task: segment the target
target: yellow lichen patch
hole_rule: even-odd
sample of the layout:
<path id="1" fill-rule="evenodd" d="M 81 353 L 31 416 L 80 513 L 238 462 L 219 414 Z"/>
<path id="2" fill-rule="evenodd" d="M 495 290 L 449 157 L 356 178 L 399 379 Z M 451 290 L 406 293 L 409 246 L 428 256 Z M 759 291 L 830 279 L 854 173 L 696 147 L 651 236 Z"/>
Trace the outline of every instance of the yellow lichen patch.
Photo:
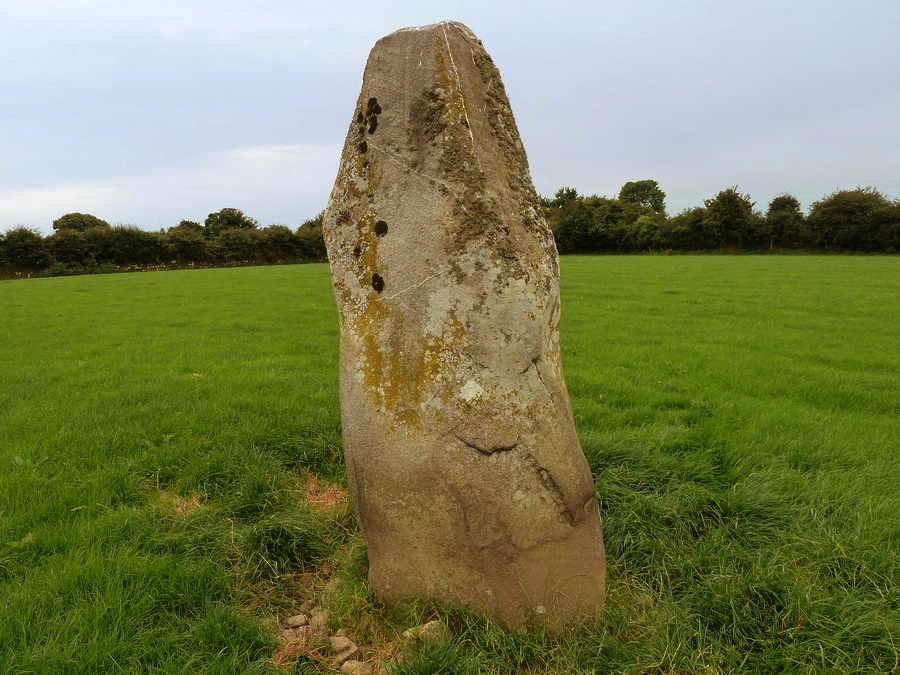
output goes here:
<path id="1" fill-rule="evenodd" d="M 461 327 L 457 333 L 451 326 L 451 334 L 450 339 L 433 336 L 429 336 L 424 345 L 412 385 L 411 390 L 414 395 L 419 396 L 424 393 L 428 386 L 442 379 L 443 375 L 458 365 L 461 360 L 461 355 L 456 345 L 465 333 L 464 328 L 456 322 Z"/>
<path id="2" fill-rule="evenodd" d="M 465 326 L 451 312 L 441 335 L 427 335 L 422 346 L 415 346 L 409 339 L 410 326 L 406 325 L 406 319 L 399 315 L 392 317 L 393 326 L 387 326 L 388 310 L 383 301 L 373 300 L 353 324 L 361 346 L 360 353 L 362 385 L 375 406 L 391 414 L 395 424 L 414 428 L 421 427 L 420 403 L 445 380 L 449 383 L 450 375 L 463 358 L 460 346 L 467 333 Z"/>
<path id="3" fill-rule="evenodd" d="M 421 428 L 422 422 L 420 414 L 416 411 L 411 409 L 400 411 L 394 418 L 397 423 L 409 428 Z"/>
<path id="4" fill-rule="evenodd" d="M 356 224 L 357 236 L 357 243 L 360 253 L 356 263 L 358 279 L 361 287 L 371 287 L 372 277 L 378 270 L 378 250 L 379 238 L 375 236 L 375 229 L 377 222 L 377 216 L 370 211 L 366 211 L 360 218 Z"/>
<path id="5" fill-rule="evenodd" d="M 355 321 L 352 329 L 362 340 L 361 359 L 361 369 L 364 385 L 369 393 L 375 393 L 381 389 L 384 371 L 383 355 L 379 339 L 382 327 L 387 316 L 387 309 L 378 299 L 369 302 L 363 311 Z"/>

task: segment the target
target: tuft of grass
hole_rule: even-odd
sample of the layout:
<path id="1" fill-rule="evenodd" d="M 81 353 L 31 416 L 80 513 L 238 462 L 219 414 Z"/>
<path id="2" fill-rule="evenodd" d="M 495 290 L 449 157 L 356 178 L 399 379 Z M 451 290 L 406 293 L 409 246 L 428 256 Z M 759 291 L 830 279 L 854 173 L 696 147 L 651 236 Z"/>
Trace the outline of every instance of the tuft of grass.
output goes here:
<path id="1" fill-rule="evenodd" d="M 476 675 L 483 672 L 475 658 L 457 645 L 449 644 L 439 645 L 426 643 L 418 648 L 413 650 L 389 669 L 390 675 Z"/>
<path id="2" fill-rule="evenodd" d="M 249 527 L 244 537 L 243 548 L 253 564 L 263 572 L 275 575 L 287 573 L 308 571 L 320 564 L 333 552 L 323 523 L 317 520 L 309 510 L 301 509 L 294 509 L 279 512 L 277 516 L 273 516 L 259 520 Z"/>

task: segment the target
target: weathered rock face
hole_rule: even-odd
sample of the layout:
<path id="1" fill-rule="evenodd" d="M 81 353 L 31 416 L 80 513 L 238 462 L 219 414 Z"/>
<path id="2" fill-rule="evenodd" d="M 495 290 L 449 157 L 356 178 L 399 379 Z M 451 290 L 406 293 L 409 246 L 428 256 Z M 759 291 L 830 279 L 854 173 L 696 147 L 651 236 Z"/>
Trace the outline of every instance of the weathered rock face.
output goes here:
<path id="1" fill-rule="evenodd" d="M 605 561 L 593 480 L 577 439 L 560 363 L 557 253 L 529 174 L 526 157 L 498 71 L 476 36 L 461 23 L 445 22 L 396 32 L 380 40 L 372 50 L 325 220 L 325 233 L 341 324 L 341 397 L 344 444 L 352 499 L 368 548 L 371 586 L 386 603 L 410 596 L 426 596 L 460 603 L 491 614 L 509 627 L 529 622 L 567 623 L 599 610 L 604 596 Z"/>

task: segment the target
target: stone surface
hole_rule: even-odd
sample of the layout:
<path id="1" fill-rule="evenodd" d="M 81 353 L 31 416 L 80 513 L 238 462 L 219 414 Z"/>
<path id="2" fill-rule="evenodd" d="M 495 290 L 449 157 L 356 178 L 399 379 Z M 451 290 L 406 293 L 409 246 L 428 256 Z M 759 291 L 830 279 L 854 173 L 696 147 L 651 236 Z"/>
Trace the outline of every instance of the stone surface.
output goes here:
<path id="1" fill-rule="evenodd" d="M 351 646 L 337 653 L 333 660 L 337 664 L 341 664 L 348 660 L 352 659 L 360 655 L 360 648 L 353 643 Z"/>
<path id="2" fill-rule="evenodd" d="M 419 640 L 434 644 L 442 644 L 448 640 L 450 636 L 450 630 L 444 623 L 438 620 L 434 620 L 404 631 L 403 637 L 407 639 Z"/>
<path id="3" fill-rule="evenodd" d="M 345 635 L 335 635 L 330 638 L 330 643 L 332 650 L 337 653 L 334 659 L 335 663 L 340 664 L 359 655 L 360 650 L 357 644 Z"/>
<path id="4" fill-rule="evenodd" d="M 341 398 L 343 435 L 351 497 L 368 548 L 370 585 L 387 604 L 409 596 L 424 596 L 461 603 L 490 614 L 509 627 L 531 622 L 566 624 L 599 610 L 604 599 L 605 563 L 594 483 L 577 439 L 560 362 L 558 264 L 555 246 L 530 178 L 526 157 L 500 76 L 480 41 L 461 23 L 447 22 L 395 32 L 379 41 L 371 52 L 323 225 L 341 323 Z"/>
<path id="5" fill-rule="evenodd" d="M 335 652 L 342 652 L 355 646 L 352 640 L 346 636 L 336 635 L 330 638 L 331 645 Z"/>
<path id="6" fill-rule="evenodd" d="M 308 617 L 304 614 L 300 614 L 289 617 L 285 621 L 285 625 L 290 628 L 297 628 L 308 624 Z"/>
<path id="7" fill-rule="evenodd" d="M 294 632 L 297 638 L 308 638 L 315 633 L 317 629 L 315 629 L 309 625 L 305 625 L 297 628 Z"/>
<path id="8" fill-rule="evenodd" d="M 330 632 L 325 628 L 318 628 L 309 633 L 309 644 L 314 647 L 319 648 L 317 647 L 332 648 Z"/>
<path id="9" fill-rule="evenodd" d="M 340 671 L 352 675 L 373 675 L 373 671 L 372 666 L 363 662 L 355 660 L 348 660 L 341 665 Z"/>
<path id="10" fill-rule="evenodd" d="M 326 627 L 330 617 L 330 613 L 326 610 L 320 610 L 315 612 L 309 620 L 309 625 L 315 628 L 324 628 Z"/>

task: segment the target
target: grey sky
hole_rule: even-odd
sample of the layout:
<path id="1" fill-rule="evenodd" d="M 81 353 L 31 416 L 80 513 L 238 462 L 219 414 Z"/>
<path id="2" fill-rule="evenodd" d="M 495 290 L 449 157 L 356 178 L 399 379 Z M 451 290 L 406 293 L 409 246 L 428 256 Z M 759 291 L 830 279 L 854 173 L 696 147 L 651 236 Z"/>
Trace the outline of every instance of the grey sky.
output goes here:
<path id="1" fill-rule="evenodd" d="M 871 185 L 900 198 L 900 8 L 898 0 L 732 1 L 671 0 L 386 2 L 269 0 L 0 0 L 0 231 L 19 223 L 49 232 L 52 219 L 71 211 L 88 212 L 108 220 L 157 230 L 231 205 L 264 223 L 296 225 L 325 207 L 369 50 L 378 38 L 398 28 L 450 19 L 466 22 L 479 36 L 501 70 L 528 154 L 536 188 L 547 196 L 562 186 L 615 197 L 624 181 L 654 178 L 668 194 L 668 212 L 677 212 L 735 184 L 763 209 L 774 195 L 788 190 L 807 205 L 836 189 Z"/>

